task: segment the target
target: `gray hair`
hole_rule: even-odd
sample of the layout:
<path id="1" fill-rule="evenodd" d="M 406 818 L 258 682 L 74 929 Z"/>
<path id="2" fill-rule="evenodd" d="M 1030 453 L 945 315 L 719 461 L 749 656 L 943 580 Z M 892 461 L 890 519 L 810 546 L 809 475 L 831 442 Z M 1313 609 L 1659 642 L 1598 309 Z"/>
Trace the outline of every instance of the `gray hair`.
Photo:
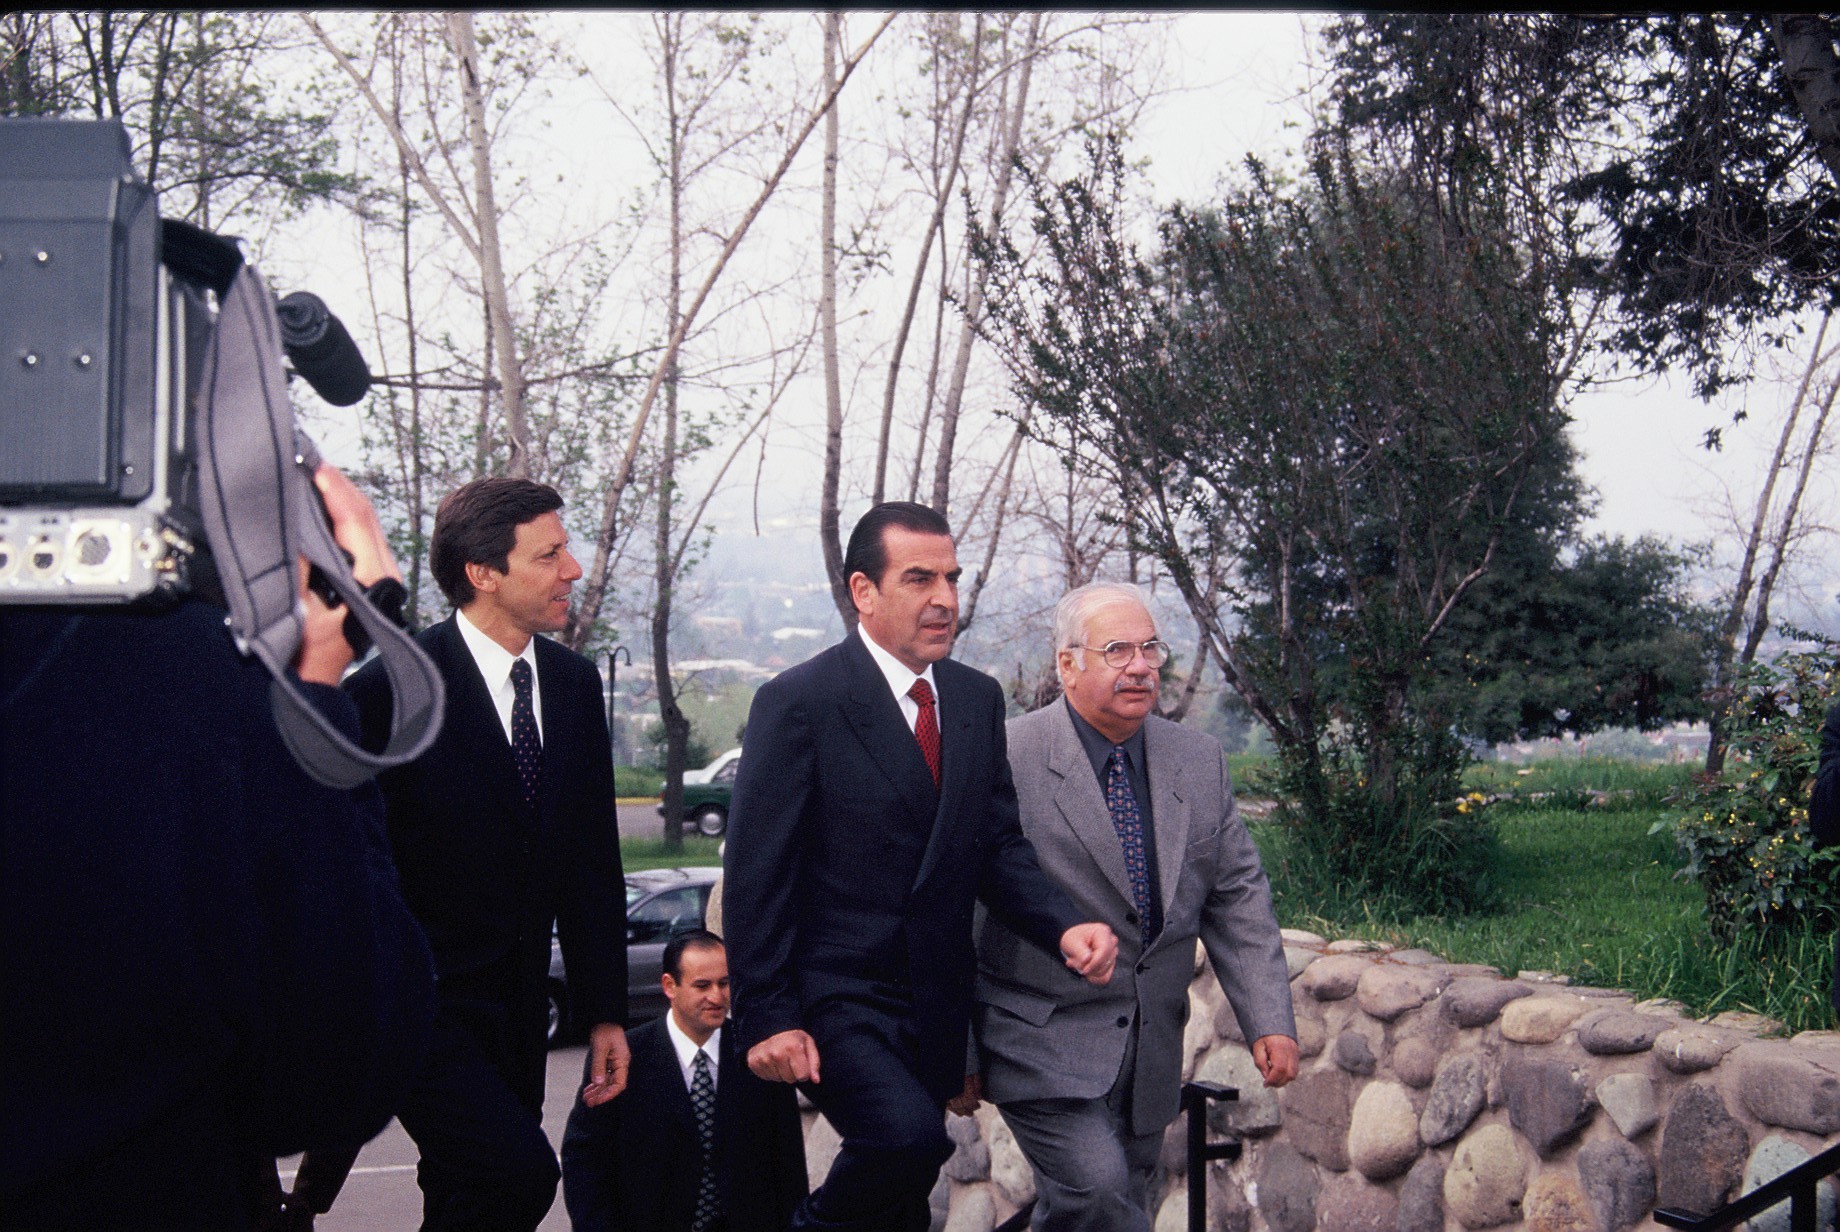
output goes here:
<path id="1" fill-rule="evenodd" d="M 1100 607 L 1123 601 L 1133 602 L 1149 613 L 1148 598 L 1140 587 L 1134 583 L 1098 581 L 1078 587 L 1064 594 L 1055 607 L 1053 625 L 1054 648 L 1058 657 L 1059 650 L 1072 649 L 1077 665 L 1084 669 L 1085 664 L 1082 646 L 1086 639 L 1087 627 L 1091 614 Z"/>

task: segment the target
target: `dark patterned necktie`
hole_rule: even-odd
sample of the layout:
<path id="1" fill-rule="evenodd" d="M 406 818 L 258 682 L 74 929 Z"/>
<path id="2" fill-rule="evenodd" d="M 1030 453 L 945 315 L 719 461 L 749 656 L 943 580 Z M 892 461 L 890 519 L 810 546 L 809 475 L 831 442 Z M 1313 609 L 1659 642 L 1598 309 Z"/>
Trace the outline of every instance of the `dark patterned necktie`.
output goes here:
<path id="1" fill-rule="evenodd" d="M 700 1154 L 699 1180 L 692 1228 L 693 1232 L 704 1232 L 715 1225 L 720 1215 L 720 1203 L 715 1166 L 715 1090 L 707 1054 L 699 1048 L 693 1057 L 693 1076 L 690 1088 L 691 1103 L 695 1115 Z"/>
<path id="2" fill-rule="evenodd" d="M 1147 946 L 1158 930 L 1151 899 L 1143 821 L 1140 809 L 1126 770 L 1126 752 L 1122 746 L 1114 746 L 1107 765 L 1106 800 L 1113 824 L 1121 843 L 1143 942 Z"/>
<path id="3" fill-rule="evenodd" d="M 534 810 L 537 803 L 542 754 L 541 742 L 534 713 L 533 698 L 533 673 L 527 660 L 519 659 L 512 664 L 511 677 L 515 692 L 511 725 L 512 747 L 525 803 Z"/>
<path id="4" fill-rule="evenodd" d="M 941 758 L 940 737 L 935 700 L 931 685 L 924 679 L 916 679 L 907 695 L 916 702 L 918 707 L 915 735 L 932 776 L 935 787 L 939 786 L 941 778 Z"/>

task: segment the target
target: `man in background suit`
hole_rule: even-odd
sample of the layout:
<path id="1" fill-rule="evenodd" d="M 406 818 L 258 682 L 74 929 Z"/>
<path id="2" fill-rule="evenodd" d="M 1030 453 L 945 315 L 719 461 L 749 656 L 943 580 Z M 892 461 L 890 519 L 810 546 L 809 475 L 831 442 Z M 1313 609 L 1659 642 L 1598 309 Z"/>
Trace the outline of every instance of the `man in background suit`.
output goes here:
<path id="1" fill-rule="evenodd" d="M 671 1008 L 665 1016 L 630 1032 L 631 1064 L 627 1089 L 620 1097 L 592 1108 L 579 1097 L 569 1117 L 562 1150 L 564 1196 L 575 1232 L 781 1232 L 808 1188 L 801 1125 L 793 1089 L 757 1078 L 748 1068 L 731 1030 L 724 1030 L 730 999 L 726 952 L 719 936 L 700 930 L 675 936 L 664 949 L 661 983 Z M 707 1122 L 697 1107 L 699 1070 L 707 1073 Z M 707 1125 L 707 1155 L 702 1135 Z"/>
<path id="2" fill-rule="evenodd" d="M 1004 700 L 996 680 L 946 659 L 956 633 L 958 562 L 947 522 L 926 506 L 899 501 L 870 509 L 851 534 L 843 568 L 860 622 L 856 634 L 762 686 L 753 702 L 733 800 L 723 909 L 735 983 L 736 1027 L 755 1074 L 800 1085 L 843 1138 L 824 1183 L 796 1211 L 793 1227 L 891 1232 L 928 1227 L 927 1196 L 951 1147 L 944 1130 L 944 1104 L 964 1087 L 972 972 L 972 904 L 979 899 L 1025 943 L 1096 984 L 1109 978 L 1117 941 L 1105 926 L 1086 922 L 1045 876 L 1019 826 L 1004 750 Z"/>
<path id="3" fill-rule="evenodd" d="M 559 1166 L 540 1124 L 546 1065 L 547 977 L 553 924 L 569 971 L 573 1021 L 591 1024 L 589 1104 L 610 1100 L 624 1086 L 627 1066 L 624 889 L 600 676 L 588 660 L 540 635 L 563 628 L 579 567 L 569 552 L 555 491 L 527 480 L 491 477 L 451 492 L 438 509 L 430 550 L 431 572 L 457 613 L 417 636 L 447 682 L 447 718 L 437 741 L 416 762 L 381 775 L 392 849 L 410 907 L 428 934 L 438 974 L 439 1011 L 430 1061 L 399 1117 L 419 1148 L 425 1229 L 533 1229 L 554 1201 Z M 391 701 L 387 678 L 374 662 L 348 682 L 372 740 L 386 735 Z"/>
<path id="4" fill-rule="evenodd" d="M 975 1015 L 983 1093 L 995 1102 L 1035 1171 L 1038 1201 L 1033 1228 L 1057 1231 L 1149 1232 L 1146 1189 L 1167 1126 L 1178 1110 L 1188 989 L 1199 935 L 1267 1086 L 1283 1086 L 1297 1073 L 1298 1053 L 1286 965 L 1261 860 L 1237 812 L 1223 750 L 1217 740 L 1151 714 L 1167 652 L 1137 587 L 1099 582 L 1066 594 L 1055 610 L 1055 644 L 1064 700 L 1009 722 L 1009 752 L 1023 824 L 1046 873 L 1069 894 L 1081 915 L 1107 922 L 1119 935 L 1118 975 L 1101 989 L 1072 978 L 995 916 L 981 927 Z"/>

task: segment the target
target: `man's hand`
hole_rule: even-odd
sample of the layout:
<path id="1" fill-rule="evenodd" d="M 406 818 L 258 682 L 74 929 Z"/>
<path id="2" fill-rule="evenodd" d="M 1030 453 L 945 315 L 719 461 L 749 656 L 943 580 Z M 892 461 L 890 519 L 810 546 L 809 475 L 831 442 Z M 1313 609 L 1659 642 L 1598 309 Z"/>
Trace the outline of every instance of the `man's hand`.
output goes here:
<path id="1" fill-rule="evenodd" d="M 1271 1034 L 1260 1038 L 1252 1044 L 1251 1051 L 1255 1064 L 1269 1089 L 1282 1087 L 1296 1077 L 1299 1067 L 1299 1048 L 1296 1040 L 1287 1035 Z"/>
<path id="2" fill-rule="evenodd" d="M 750 1048 L 747 1059 L 750 1070 L 764 1080 L 792 1083 L 808 1081 L 816 1085 L 819 1081 L 819 1052 L 814 1040 L 804 1030 L 792 1029 L 771 1036 Z"/>
<path id="3" fill-rule="evenodd" d="M 975 1113 L 982 1100 L 982 1088 L 981 1075 L 977 1073 L 966 1074 L 964 1085 L 960 1093 L 947 1102 L 945 1110 L 959 1116 L 970 1116 Z"/>
<path id="4" fill-rule="evenodd" d="M 1117 953 L 1117 938 L 1110 928 L 1102 923 L 1090 922 L 1077 925 L 1067 931 L 1060 940 L 1060 948 L 1067 966 L 1095 986 L 1102 986 L 1108 983 L 1112 975 Z"/>
<path id="5" fill-rule="evenodd" d="M 619 1024 L 603 1023 L 593 1027 L 590 1033 L 591 1077 L 582 1090 L 582 1100 L 587 1107 L 595 1107 L 607 1103 L 626 1089 L 630 1064 L 630 1049 L 623 1029 Z"/>

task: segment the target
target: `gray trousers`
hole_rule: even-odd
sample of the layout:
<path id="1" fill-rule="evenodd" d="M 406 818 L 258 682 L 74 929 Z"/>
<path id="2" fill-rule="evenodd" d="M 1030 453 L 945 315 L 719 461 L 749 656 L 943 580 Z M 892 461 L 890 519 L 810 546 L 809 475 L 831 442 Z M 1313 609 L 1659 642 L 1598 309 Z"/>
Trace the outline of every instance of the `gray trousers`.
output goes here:
<path id="1" fill-rule="evenodd" d="M 1134 1025 L 1132 1041 L 1112 1089 L 1102 1098 L 1021 1100 L 998 1104 L 999 1111 L 1032 1167 L 1038 1198 L 1031 1225 L 1035 1232 L 1150 1232 L 1153 1213 L 1147 1210 L 1147 1188 L 1159 1157 L 1164 1134 L 1161 1126 L 1146 1133 L 1135 1132 L 1129 1116 L 1136 1051 Z"/>

